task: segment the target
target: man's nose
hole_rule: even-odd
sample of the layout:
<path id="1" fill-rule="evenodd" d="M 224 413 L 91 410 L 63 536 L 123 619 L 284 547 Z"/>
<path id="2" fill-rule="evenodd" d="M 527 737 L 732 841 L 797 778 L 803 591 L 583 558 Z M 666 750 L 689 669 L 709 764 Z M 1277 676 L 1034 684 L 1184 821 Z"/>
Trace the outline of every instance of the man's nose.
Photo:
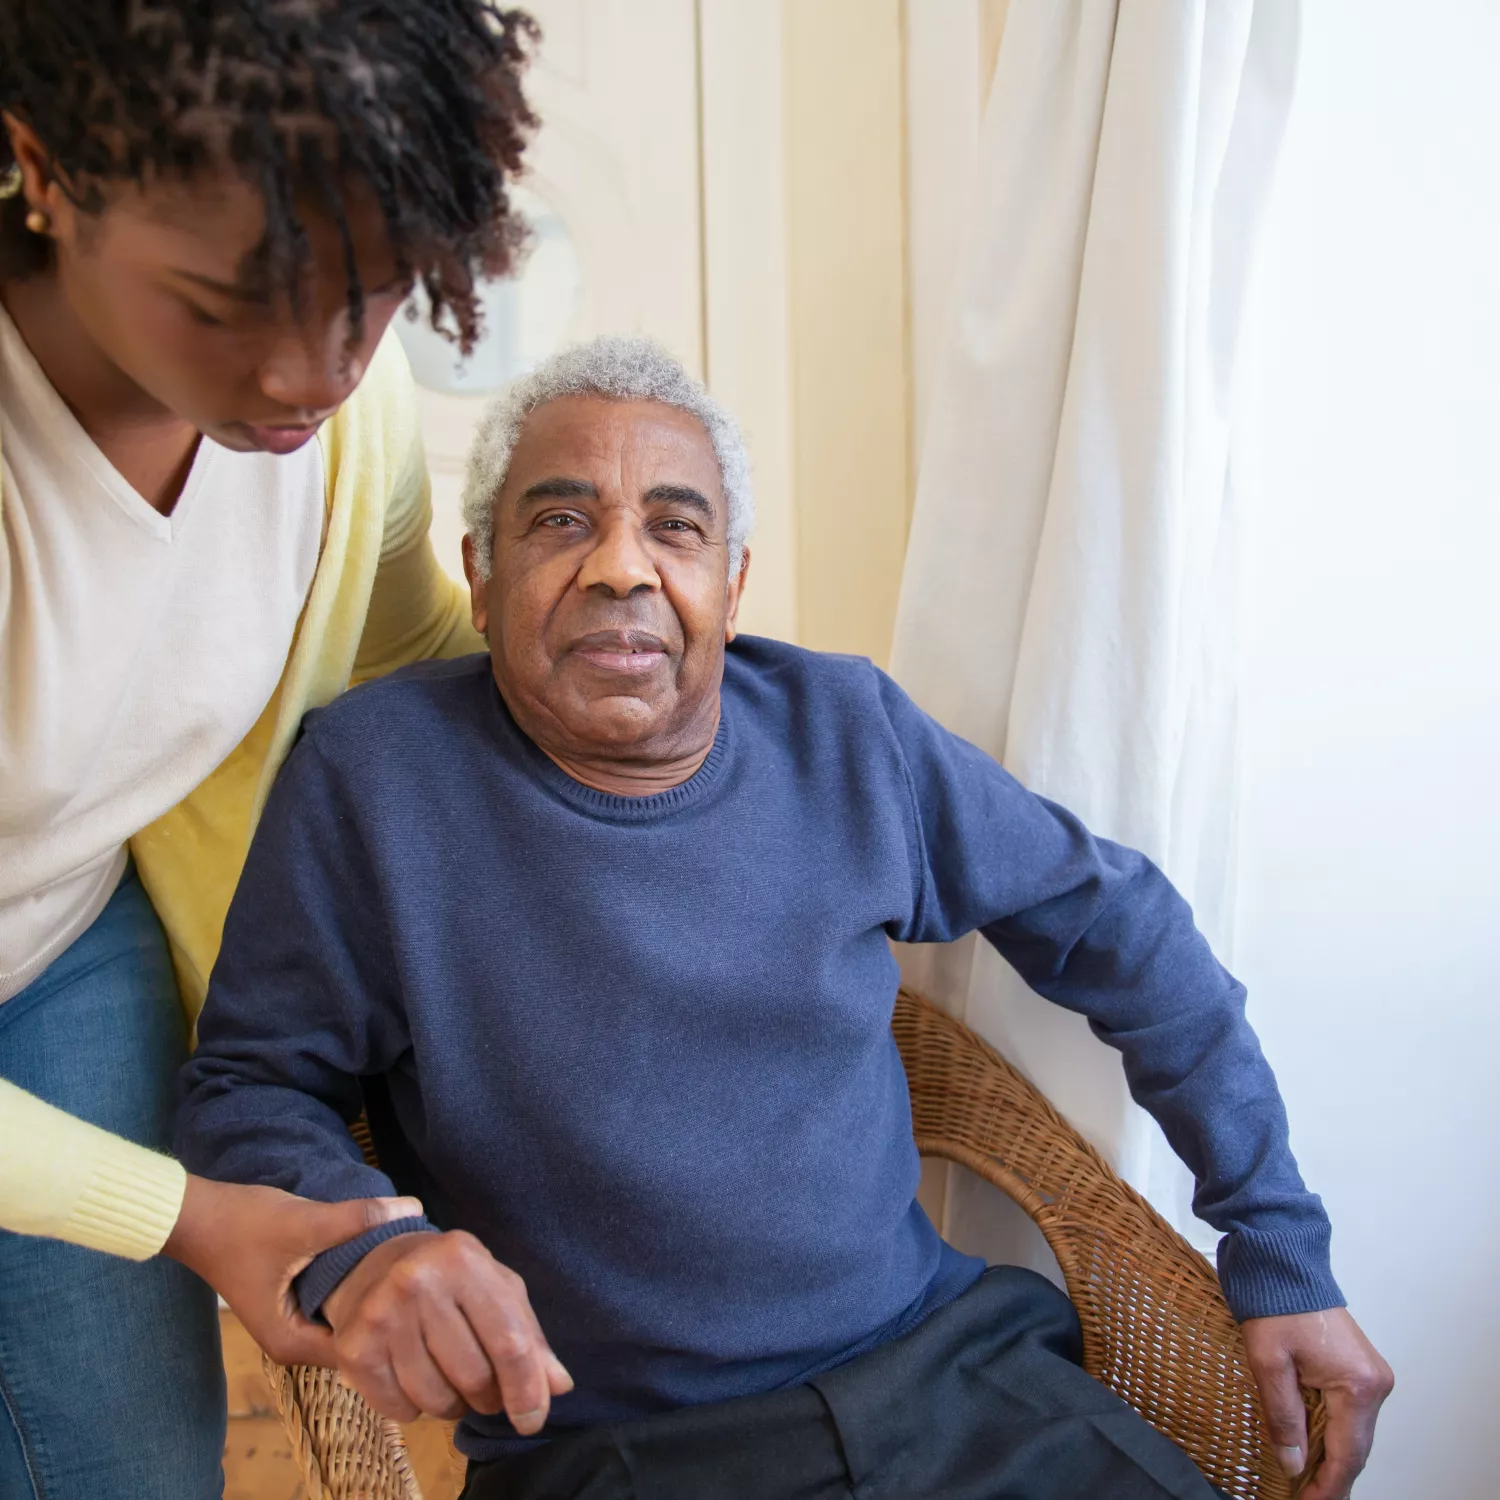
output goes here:
<path id="1" fill-rule="evenodd" d="M 621 599 L 642 588 L 656 590 L 661 587 L 661 580 L 639 533 L 639 519 L 624 508 L 606 511 L 601 521 L 595 545 L 591 548 L 579 572 L 577 582 L 580 589 L 602 588 Z"/>
<path id="2" fill-rule="evenodd" d="M 325 414 L 342 405 L 358 384 L 364 369 L 363 362 L 350 344 L 342 318 L 329 327 L 302 331 L 282 339 L 260 369 L 260 385 L 264 394 L 281 406 L 301 412 Z"/>

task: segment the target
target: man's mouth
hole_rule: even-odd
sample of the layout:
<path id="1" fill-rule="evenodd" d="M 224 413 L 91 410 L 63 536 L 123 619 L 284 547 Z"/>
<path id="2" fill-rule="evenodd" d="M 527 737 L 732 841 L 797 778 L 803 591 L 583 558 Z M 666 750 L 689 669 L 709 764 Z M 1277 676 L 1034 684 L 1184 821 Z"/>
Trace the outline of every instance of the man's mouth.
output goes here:
<path id="1" fill-rule="evenodd" d="M 572 644 L 571 651 L 599 670 L 616 674 L 633 676 L 649 673 L 667 659 L 667 647 L 662 639 L 647 632 L 635 631 L 600 631 L 584 636 Z"/>

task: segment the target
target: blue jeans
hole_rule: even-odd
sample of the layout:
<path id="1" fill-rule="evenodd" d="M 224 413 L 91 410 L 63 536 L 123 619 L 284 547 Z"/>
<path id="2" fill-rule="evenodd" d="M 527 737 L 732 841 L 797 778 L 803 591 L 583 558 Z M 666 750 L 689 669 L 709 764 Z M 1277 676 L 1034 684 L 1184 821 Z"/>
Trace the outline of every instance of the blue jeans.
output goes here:
<path id="1" fill-rule="evenodd" d="M 226 1402 L 215 1297 L 207 1286 L 178 1264 L 161 1258 L 137 1263 L 60 1242 L 0 1232 L 0 1497 L 9 1500 L 203 1500 L 222 1495 Z M 175 1073 L 187 1056 L 185 1027 L 164 934 L 132 868 L 98 918 L 44 973 L 0 1008 L 0 1075 L 67 1111 L 149 1147 L 170 1145 Z"/>

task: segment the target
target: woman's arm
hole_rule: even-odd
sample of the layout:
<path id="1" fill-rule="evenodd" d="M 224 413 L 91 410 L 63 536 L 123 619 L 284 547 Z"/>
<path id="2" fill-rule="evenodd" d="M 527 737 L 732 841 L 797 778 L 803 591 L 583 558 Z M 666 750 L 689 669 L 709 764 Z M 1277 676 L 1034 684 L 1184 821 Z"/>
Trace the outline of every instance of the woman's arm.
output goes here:
<path id="1" fill-rule="evenodd" d="M 6 1081 L 0 1079 L 0 1229 L 51 1237 L 140 1261 L 160 1252 L 180 1213 L 186 1185 L 186 1172 L 176 1161 L 75 1118 Z"/>
<path id="2" fill-rule="evenodd" d="M 274 1189 L 217 1183 L 187 1174 L 178 1162 L 71 1116 L 10 1083 L 0 1079 L 0 1229 L 55 1238 L 139 1261 L 161 1252 L 187 1265 L 222 1295 L 261 1347 L 282 1363 L 336 1364 L 331 1333 L 300 1316 L 291 1289 L 293 1279 L 316 1255 L 387 1221 L 419 1216 L 423 1209 L 414 1199 L 361 1199 L 332 1204 L 313 1203 Z"/>

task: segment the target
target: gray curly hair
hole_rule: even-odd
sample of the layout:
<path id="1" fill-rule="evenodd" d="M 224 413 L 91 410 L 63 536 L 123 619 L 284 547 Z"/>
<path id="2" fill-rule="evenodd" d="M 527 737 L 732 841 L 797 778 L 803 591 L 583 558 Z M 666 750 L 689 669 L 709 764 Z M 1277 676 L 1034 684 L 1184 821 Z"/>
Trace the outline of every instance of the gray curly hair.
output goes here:
<path id="1" fill-rule="evenodd" d="M 649 338 L 638 336 L 604 336 L 557 353 L 495 400 L 482 418 L 471 452 L 462 499 L 462 515 L 481 577 L 489 577 L 494 545 L 493 509 L 526 416 L 549 401 L 569 395 L 593 395 L 616 401 L 657 401 L 692 415 L 706 428 L 716 454 L 728 510 L 727 535 L 731 575 L 738 570 L 755 515 L 748 457 L 737 423 L 668 352 Z"/>

